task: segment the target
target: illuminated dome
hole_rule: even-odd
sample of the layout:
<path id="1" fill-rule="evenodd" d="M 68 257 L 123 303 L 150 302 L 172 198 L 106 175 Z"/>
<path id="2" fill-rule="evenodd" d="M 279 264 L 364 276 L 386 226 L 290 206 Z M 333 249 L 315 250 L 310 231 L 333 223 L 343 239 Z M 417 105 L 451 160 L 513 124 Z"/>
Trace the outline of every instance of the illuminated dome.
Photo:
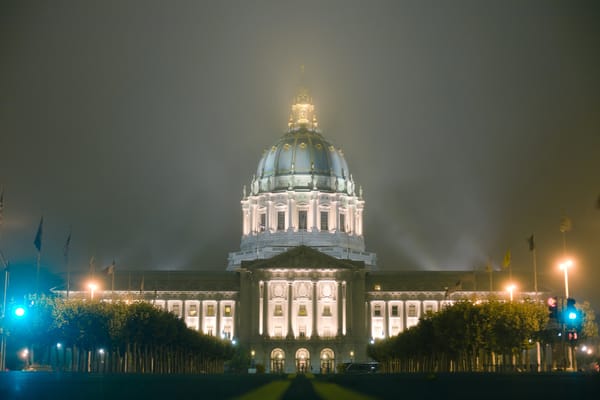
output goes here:
<path id="1" fill-rule="evenodd" d="M 302 89 L 295 100 L 290 118 L 288 132 L 269 148 L 265 150 L 260 160 L 251 188 L 253 194 L 291 190 L 317 190 L 327 192 L 354 193 L 355 187 L 342 151 L 325 139 L 317 128 L 317 123 L 312 102 L 306 91 Z"/>
<path id="2" fill-rule="evenodd" d="M 243 261 L 258 259 L 268 259 L 298 246 L 308 246 L 334 258 L 364 262 L 368 269 L 376 268 L 376 255 L 366 251 L 363 234 L 363 212 L 365 203 L 361 187 L 355 192 L 355 184 L 342 152 L 323 137 L 319 130 L 312 100 L 305 89 L 301 89 L 293 102 L 287 132 L 269 148 L 264 151 L 251 182 L 249 193 L 245 185 L 241 201 L 242 215 L 242 235 L 239 252 L 229 253 L 228 270 L 237 270 Z"/>

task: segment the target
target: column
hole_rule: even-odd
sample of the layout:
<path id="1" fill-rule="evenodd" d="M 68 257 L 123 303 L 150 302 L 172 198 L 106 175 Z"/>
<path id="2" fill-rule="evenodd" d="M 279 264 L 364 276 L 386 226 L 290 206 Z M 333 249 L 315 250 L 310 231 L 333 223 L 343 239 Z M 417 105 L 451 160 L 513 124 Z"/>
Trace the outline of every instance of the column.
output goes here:
<path id="1" fill-rule="evenodd" d="M 342 334 L 345 336 L 347 332 L 347 299 L 346 301 L 347 291 L 346 283 L 344 280 L 342 283 L 342 308 L 343 312 L 342 317 Z"/>
<path id="2" fill-rule="evenodd" d="M 219 338 L 221 337 L 221 306 L 221 300 L 217 300 L 216 315 L 216 332 L 215 336 Z"/>
<path id="3" fill-rule="evenodd" d="M 342 287 L 341 282 L 337 281 L 336 283 L 337 289 L 336 301 L 337 307 L 337 317 L 336 315 L 337 323 L 337 336 L 340 337 L 342 336 L 342 316 L 343 312 L 342 305 Z"/>
<path id="4" fill-rule="evenodd" d="M 367 318 L 366 319 L 367 331 L 367 335 L 370 339 L 371 338 L 373 337 L 372 330 L 372 319 L 371 302 L 366 300 L 365 305 L 365 310 Z"/>
<path id="5" fill-rule="evenodd" d="M 384 337 L 387 338 L 389 337 L 389 317 L 388 300 L 384 301 L 384 305 L 383 309 L 384 315 Z"/>
<path id="6" fill-rule="evenodd" d="M 265 294 L 264 287 L 264 282 L 260 280 L 259 285 L 259 335 L 262 335 L 264 331 L 263 318 L 264 320 L 265 316 L 263 312 L 264 308 L 263 303 L 264 305 L 264 292 Z"/>
<path id="7" fill-rule="evenodd" d="M 203 301 L 201 300 L 200 299 L 198 308 L 199 308 L 198 312 L 199 320 L 199 328 L 200 332 L 204 333 L 203 308 Z"/>
<path id="8" fill-rule="evenodd" d="M 288 311 L 287 315 L 288 321 L 288 327 L 287 338 L 292 338 L 294 337 L 293 333 L 292 322 L 292 310 L 293 288 L 293 282 L 288 282 Z"/>
<path id="9" fill-rule="evenodd" d="M 268 331 L 269 325 L 268 326 L 269 318 L 268 308 L 269 298 L 269 286 L 268 281 L 264 281 L 263 286 L 263 312 L 262 310 L 263 320 L 262 319 L 263 326 L 262 331 L 264 336 L 269 336 L 269 329 Z"/>
<path id="10" fill-rule="evenodd" d="M 311 333 L 312 338 L 317 338 L 318 336 L 317 323 L 317 281 L 313 281 L 312 283 L 313 289 L 313 293 L 312 298 L 313 302 L 312 317 L 312 335 Z"/>

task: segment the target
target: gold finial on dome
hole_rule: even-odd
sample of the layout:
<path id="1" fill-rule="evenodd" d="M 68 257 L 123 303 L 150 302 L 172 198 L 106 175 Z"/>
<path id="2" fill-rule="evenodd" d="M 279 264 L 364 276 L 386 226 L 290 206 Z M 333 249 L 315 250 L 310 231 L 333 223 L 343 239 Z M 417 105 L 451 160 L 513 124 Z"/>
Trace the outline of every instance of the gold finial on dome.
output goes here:
<path id="1" fill-rule="evenodd" d="M 288 125 L 290 129 L 297 129 L 301 127 L 305 127 L 309 129 L 316 129 L 318 125 L 315 113 L 314 112 L 314 105 L 310 96 L 304 84 L 304 67 L 302 64 L 301 69 L 301 84 L 297 94 L 293 101 L 292 108 L 292 113 Z"/>

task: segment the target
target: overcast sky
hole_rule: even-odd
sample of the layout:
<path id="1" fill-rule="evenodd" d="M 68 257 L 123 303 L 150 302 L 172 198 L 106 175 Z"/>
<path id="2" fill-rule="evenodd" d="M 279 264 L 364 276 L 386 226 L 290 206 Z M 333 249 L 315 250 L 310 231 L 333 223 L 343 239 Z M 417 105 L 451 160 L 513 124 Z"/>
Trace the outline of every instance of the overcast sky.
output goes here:
<path id="1" fill-rule="evenodd" d="M 292 97 L 296 94 L 300 65 L 305 65 L 306 76 L 324 136 L 344 151 L 351 172 L 366 194 L 365 237 L 368 250 L 377 253 L 380 269 L 482 269 L 489 258 L 497 269 L 507 249 L 511 248 L 514 271 L 530 272 L 532 263 L 526 240 L 535 231 L 541 285 L 562 295 L 563 279 L 556 266 L 564 251 L 558 222 L 564 213 L 572 219 L 573 229 L 566 234 L 567 250 L 577 262 L 569 277 L 573 297 L 591 299 L 598 311 L 600 305 L 600 211 L 597 207 L 600 185 L 600 13 L 599 2 L 383 1 L 21 1 L 4 1 L 0 7 L 0 183 L 4 188 L 4 217 L 0 232 L 0 247 L 13 265 L 35 266 L 34 238 L 40 217 L 44 216 L 42 268 L 64 272 L 63 245 L 72 226 L 71 265 L 83 271 L 94 254 L 99 269 L 115 260 L 119 269 L 225 269 L 228 252 L 240 249 L 242 185 L 249 184 L 263 149 L 271 146 L 284 133 Z"/>

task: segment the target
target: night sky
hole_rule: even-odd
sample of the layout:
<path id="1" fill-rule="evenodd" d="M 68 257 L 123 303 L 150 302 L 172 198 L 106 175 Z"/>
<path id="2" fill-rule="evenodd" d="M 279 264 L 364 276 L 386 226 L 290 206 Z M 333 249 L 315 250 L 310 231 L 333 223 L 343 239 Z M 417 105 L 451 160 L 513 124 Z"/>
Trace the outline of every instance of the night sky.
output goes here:
<path id="1" fill-rule="evenodd" d="M 355 181 L 365 189 L 365 237 L 367 249 L 376 253 L 382 270 L 483 270 L 488 258 L 499 271 L 506 249 L 511 249 L 514 272 L 530 273 L 533 264 L 526 239 L 535 232 L 540 286 L 563 295 L 563 276 L 556 266 L 564 254 L 559 224 L 562 214 L 572 218 L 572 230 L 566 234 L 567 252 L 577 261 L 569 276 L 571 294 L 579 300 L 587 299 L 600 312 L 600 68 L 600 6 L 598 2 L 504 1 L 349 1 L 20 1 L 3 1 L 0 7 L 0 182 L 4 190 L 0 247 L 17 272 L 35 270 L 36 251 L 33 242 L 41 215 L 45 216 L 41 260 L 43 270 L 64 272 L 63 247 L 71 227 L 71 268 L 85 272 L 93 255 L 98 270 L 115 260 L 118 269 L 225 269 L 228 252 L 240 249 L 242 186 L 250 182 L 263 149 L 270 147 L 285 131 L 291 101 L 298 88 L 302 64 L 325 138 L 343 149 Z M 522 289 L 532 290 L 531 282 L 520 282 Z"/>

